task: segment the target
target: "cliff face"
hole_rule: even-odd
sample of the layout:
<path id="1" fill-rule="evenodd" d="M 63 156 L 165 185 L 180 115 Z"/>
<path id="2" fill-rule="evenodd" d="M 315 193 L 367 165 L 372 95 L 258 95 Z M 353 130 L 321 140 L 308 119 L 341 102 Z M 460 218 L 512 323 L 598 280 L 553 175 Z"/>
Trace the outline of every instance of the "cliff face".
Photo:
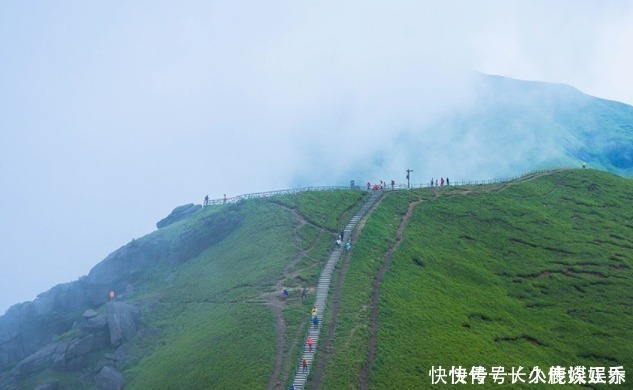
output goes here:
<path id="1" fill-rule="evenodd" d="M 189 214 L 181 223 L 172 225 L 129 243 L 110 254 L 90 271 L 88 275 L 76 281 L 58 285 L 41 294 L 33 301 L 14 305 L 0 319 L 0 388 L 8 387 L 27 376 L 47 368 L 59 371 L 76 371 L 94 363 L 91 353 L 107 348 L 118 347 L 134 336 L 139 326 L 139 311 L 143 309 L 120 301 L 132 297 L 139 279 L 162 260 L 173 267 L 194 257 L 206 248 L 219 242 L 239 226 L 242 218 L 234 209 L 212 214 L 204 213 L 192 218 L 196 214 Z M 110 302 L 109 291 L 116 291 L 116 301 Z"/>

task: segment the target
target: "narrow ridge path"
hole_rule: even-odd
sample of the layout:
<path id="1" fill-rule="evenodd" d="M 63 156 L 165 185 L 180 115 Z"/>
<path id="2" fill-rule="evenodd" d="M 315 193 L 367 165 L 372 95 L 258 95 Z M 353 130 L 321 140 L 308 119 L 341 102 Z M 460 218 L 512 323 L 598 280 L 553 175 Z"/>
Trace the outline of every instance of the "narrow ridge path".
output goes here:
<path id="1" fill-rule="evenodd" d="M 410 203 L 407 211 L 401 221 L 396 233 L 395 241 L 385 254 L 385 258 L 381 266 L 372 283 L 373 290 L 370 303 L 372 310 L 371 322 L 369 332 L 370 333 L 368 342 L 367 359 L 361 369 L 359 383 L 361 389 L 367 389 L 369 381 L 369 377 L 371 370 L 376 358 L 378 322 L 379 313 L 378 310 L 378 301 L 380 293 L 380 286 L 384 275 L 392 261 L 393 254 L 402 242 L 404 228 L 412 215 L 416 206 L 426 199 L 420 199 Z"/>
<path id="2" fill-rule="evenodd" d="M 319 322 L 318 326 L 309 325 L 307 336 L 303 344 L 303 352 L 299 362 L 298 367 L 292 382 L 296 390 L 304 389 L 306 381 L 310 371 L 319 342 L 319 336 L 324 316 L 330 282 L 332 274 L 337 262 L 343 251 L 344 243 L 341 246 L 334 249 L 331 253 L 325 267 L 322 272 L 319 280 L 316 294 L 316 298 L 314 306 L 318 309 L 317 315 Z M 380 191 L 375 191 L 359 210 L 351 219 L 344 229 L 344 236 L 343 243 L 350 237 L 353 230 L 356 225 L 383 193 Z M 307 341 L 307 337 L 312 338 L 313 342 L 312 348 L 310 351 Z M 301 365 L 302 358 L 306 360 L 308 365 L 305 371 Z"/>

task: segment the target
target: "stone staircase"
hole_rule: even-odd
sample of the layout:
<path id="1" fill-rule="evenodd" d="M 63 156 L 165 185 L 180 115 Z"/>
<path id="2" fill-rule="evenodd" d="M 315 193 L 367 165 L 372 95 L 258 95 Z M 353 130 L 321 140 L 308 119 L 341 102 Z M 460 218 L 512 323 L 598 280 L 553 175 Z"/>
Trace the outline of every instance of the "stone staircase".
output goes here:
<path id="1" fill-rule="evenodd" d="M 320 277 L 317 288 L 315 304 L 314 305 L 318 310 L 317 315 L 319 322 L 317 327 L 310 323 L 307 335 L 303 345 L 304 346 L 302 356 L 299 360 L 299 364 L 292 383 L 294 384 L 296 390 L 304 389 L 305 384 L 310 371 L 319 342 L 320 333 L 323 322 L 331 277 L 337 262 L 342 254 L 345 250 L 345 243 L 351 236 L 353 230 L 358 222 L 362 219 L 377 200 L 383 192 L 376 190 L 351 219 L 344 229 L 344 235 L 341 246 L 334 249 L 330 255 L 327 263 Z M 307 368 L 305 372 L 301 364 L 302 359 L 306 359 L 307 363 Z M 311 351 L 306 339 L 312 338 L 313 342 Z"/>

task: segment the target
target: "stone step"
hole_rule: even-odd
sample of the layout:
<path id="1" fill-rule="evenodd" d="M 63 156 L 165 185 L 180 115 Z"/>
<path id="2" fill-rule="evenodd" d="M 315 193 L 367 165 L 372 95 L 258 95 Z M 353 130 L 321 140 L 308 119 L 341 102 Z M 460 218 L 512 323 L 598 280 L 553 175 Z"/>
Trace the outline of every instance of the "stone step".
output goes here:
<path id="1" fill-rule="evenodd" d="M 319 325 L 315 328 L 311 323 L 308 328 L 308 337 L 311 337 L 313 341 L 313 347 L 311 352 L 305 339 L 301 358 L 305 358 L 308 363 L 307 369 L 305 373 L 300 365 L 296 371 L 293 381 L 296 390 L 303 389 L 313 361 L 316 352 L 324 314 L 330 285 L 331 276 L 335 268 L 336 263 L 344 252 L 343 248 L 335 248 L 330 255 L 326 264 L 318 281 L 315 306 L 318 310 Z M 371 196 L 359 210 L 350 220 L 343 231 L 344 235 L 349 238 L 354 228 L 372 206 L 381 194 L 380 192 L 374 192 Z"/>

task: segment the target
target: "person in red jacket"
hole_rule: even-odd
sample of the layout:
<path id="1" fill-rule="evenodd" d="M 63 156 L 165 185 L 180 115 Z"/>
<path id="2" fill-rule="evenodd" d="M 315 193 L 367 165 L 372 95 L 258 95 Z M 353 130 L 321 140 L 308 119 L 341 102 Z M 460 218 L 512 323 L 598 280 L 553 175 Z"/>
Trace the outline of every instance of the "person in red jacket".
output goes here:
<path id="1" fill-rule="evenodd" d="M 302 359 L 302 365 L 304 373 L 306 370 L 307 372 L 307 362 L 305 358 Z"/>
<path id="2" fill-rule="evenodd" d="M 311 337 L 308 337 L 307 341 L 309 348 L 310 353 L 312 350 L 313 341 Z"/>

